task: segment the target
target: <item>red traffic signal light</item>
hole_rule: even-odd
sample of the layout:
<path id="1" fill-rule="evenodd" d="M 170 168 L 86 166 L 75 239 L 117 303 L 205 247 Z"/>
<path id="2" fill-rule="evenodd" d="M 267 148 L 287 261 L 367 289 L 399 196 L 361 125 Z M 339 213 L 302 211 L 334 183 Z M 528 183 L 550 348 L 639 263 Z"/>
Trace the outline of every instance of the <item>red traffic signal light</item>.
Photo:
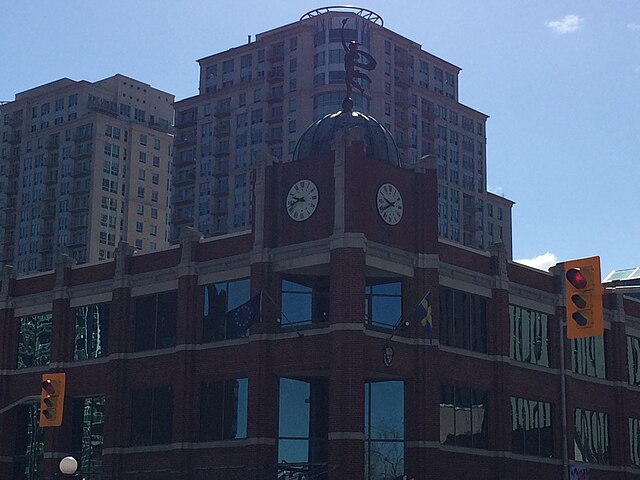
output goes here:
<path id="1" fill-rule="evenodd" d="M 62 422 L 63 409 L 64 405 L 65 377 L 65 373 L 59 373 L 55 374 L 43 374 L 42 379 L 41 388 L 40 417 L 39 421 L 40 427 L 45 427 L 60 426 Z"/>
<path id="2" fill-rule="evenodd" d="M 584 259 L 574 260 L 565 262 L 565 294 L 567 318 L 567 338 L 578 338 L 603 335 L 602 293 L 600 275 L 600 257 L 590 257 Z"/>
<path id="3" fill-rule="evenodd" d="M 583 289 L 587 284 L 587 280 L 579 268 L 570 268 L 566 273 L 566 278 L 575 288 L 579 289 Z"/>

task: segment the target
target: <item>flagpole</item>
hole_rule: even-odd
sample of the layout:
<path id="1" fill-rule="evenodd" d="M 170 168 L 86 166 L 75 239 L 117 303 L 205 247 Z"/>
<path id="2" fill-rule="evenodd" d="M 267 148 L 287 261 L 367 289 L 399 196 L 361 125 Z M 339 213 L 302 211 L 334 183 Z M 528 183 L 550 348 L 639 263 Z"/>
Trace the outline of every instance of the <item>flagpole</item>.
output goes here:
<path id="1" fill-rule="evenodd" d="M 392 334 L 391 335 L 387 340 L 388 341 L 390 341 L 395 335 L 398 328 L 401 324 L 403 319 L 403 317 L 401 314 L 400 316 L 397 321 L 396 321 L 392 330 Z"/>
<path id="2" fill-rule="evenodd" d="M 261 293 L 271 302 L 274 307 L 278 308 L 278 305 L 266 291 L 262 290 Z M 287 323 L 291 323 L 286 315 L 281 309 L 278 309 L 281 317 L 284 317 L 287 321 Z"/>

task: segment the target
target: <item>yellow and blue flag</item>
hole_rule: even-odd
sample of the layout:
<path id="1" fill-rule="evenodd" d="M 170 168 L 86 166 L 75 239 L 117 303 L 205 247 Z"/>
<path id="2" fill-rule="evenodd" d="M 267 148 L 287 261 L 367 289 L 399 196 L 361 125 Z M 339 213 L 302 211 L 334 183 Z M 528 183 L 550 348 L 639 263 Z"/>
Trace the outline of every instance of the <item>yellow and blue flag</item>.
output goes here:
<path id="1" fill-rule="evenodd" d="M 432 333 L 433 323 L 432 312 L 431 295 L 430 291 L 426 293 L 418 304 L 415 311 L 417 316 L 420 320 L 421 325 L 425 328 L 425 334 L 432 342 Z"/>

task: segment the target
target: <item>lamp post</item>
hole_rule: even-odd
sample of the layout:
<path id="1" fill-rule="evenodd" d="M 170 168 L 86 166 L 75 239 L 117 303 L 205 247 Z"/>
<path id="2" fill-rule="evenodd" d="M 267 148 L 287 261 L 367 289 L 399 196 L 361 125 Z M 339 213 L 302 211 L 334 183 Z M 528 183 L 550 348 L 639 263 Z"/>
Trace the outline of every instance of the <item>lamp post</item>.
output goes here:
<path id="1" fill-rule="evenodd" d="M 84 480 L 84 477 L 77 473 L 78 463 L 76 459 L 72 456 L 67 456 L 62 459 L 59 464 L 59 469 L 62 474 L 58 478 L 65 479 L 71 479 Z"/>

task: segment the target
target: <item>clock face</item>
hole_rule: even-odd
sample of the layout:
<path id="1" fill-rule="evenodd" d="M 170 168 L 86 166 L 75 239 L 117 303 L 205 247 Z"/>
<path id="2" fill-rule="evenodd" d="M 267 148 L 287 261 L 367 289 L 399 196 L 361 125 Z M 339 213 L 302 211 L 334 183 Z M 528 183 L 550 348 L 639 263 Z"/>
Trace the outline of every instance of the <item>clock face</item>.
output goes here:
<path id="1" fill-rule="evenodd" d="M 403 214 L 403 202 L 400 193 L 396 187 L 389 183 L 384 183 L 379 187 L 376 198 L 377 210 L 383 220 L 390 225 L 395 225 L 399 223 Z"/>
<path id="2" fill-rule="evenodd" d="M 286 201 L 286 209 L 289 216 L 295 221 L 301 222 L 307 219 L 313 214 L 317 207 L 319 197 L 317 188 L 314 182 L 307 179 L 297 181 L 290 189 Z"/>

